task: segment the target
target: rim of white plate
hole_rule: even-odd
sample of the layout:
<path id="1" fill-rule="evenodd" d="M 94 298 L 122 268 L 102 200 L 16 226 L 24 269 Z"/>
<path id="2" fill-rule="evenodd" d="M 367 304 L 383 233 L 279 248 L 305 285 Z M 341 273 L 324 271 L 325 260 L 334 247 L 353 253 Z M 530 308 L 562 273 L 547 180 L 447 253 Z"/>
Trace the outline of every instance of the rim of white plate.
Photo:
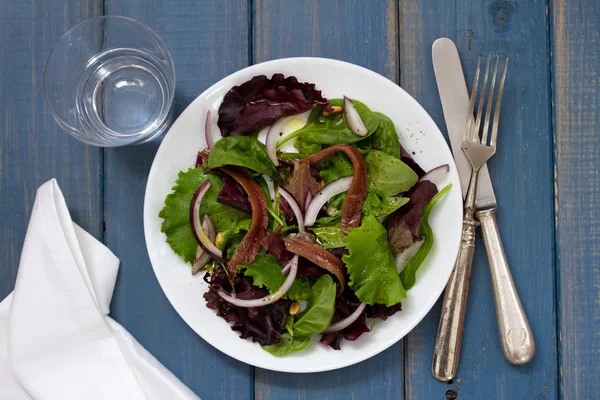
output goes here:
<path id="1" fill-rule="evenodd" d="M 441 294 L 449 278 L 458 251 L 462 221 L 462 199 L 458 175 L 451 152 L 435 122 L 417 101 L 392 81 L 366 68 L 334 59 L 310 57 L 299 57 L 273 60 L 251 66 L 229 75 L 207 89 L 186 108 L 166 134 L 154 159 L 148 178 L 144 203 L 144 229 L 147 249 L 155 274 L 164 293 L 183 320 L 201 337 L 218 350 L 238 360 L 257 367 L 278 371 L 299 373 L 320 372 L 346 367 L 373 357 L 396 343 L 413 329 L 431 309 Z M 203 300 L 192 304 L 191 300 L 198 300 L 207 287 L 200 276 L 191 277 L 189 266 L 173 253 L 160 230 L 161 219 L 157 216 L 166 196 L 175 182 L 177 171 L 192 166 L 195 154 L 204 144 L 203 126 L 206 110 L 211 108 L 213 116 L 213 130 L 217 129 L 214 117 L 224 94 L 233 86 L 238 85 L 256 75 L 279 73 L 296 76 L 298 80 L 311 82 L 328 97 L 352 96 L 364 102 L 375 111 L 381 111 L 393 120 L 403 145 L 426 171 L 445 162 L 450 165 L 448 180 L 453 186 L 433 210 L 429 220 L 435 232 L 447 232 L 440 238 L 438 234 L 431 252 L 419 271 L 416 284 L 408 293 L 409 297 L 403 302 L 403 311 L 397 313 L 386 321 L 378 321 L 373 332 L 363 335 L 355 342 L 342 341 L 342 350 L 336 351 L 317 343 L 309 350 L 278 358 L 262 350 L 257 344 L 239 338 L 237 333 L 232 331 L 226 322 L 209 309 Z M 392 97 L 391 101 L 375 97 L 374 91 Z M 185 146 L 177 144 L 186 136 Z M 337 93 L 330 93 L 333 85 Z M 192 146 L 190 142 L 197 142 L 197 146 Z M 428 139 L 419 142 L 419 137 Z M 309 80 L 313 74 L 317 79 Z"/>

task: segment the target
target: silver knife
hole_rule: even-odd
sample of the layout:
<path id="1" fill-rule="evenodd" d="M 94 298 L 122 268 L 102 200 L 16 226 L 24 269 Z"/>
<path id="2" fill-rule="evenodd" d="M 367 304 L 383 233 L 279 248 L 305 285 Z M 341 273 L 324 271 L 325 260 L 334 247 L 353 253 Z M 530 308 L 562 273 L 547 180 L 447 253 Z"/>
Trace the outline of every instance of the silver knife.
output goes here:
<path id="1" fill-rule="evenodd" d="M 487 166 L 485 165 L 480 169 L 476 203 L 477 210 L 476 215 L 481 225 L 493 286 L 499 332 L 504 356 L 511 364 L 520 365 L 530 362 L 535 352 L 535 344 L 532 332 L 515 287 L 501 241 L 496 221 L 496 200 Z M 461 143 L 466 127 L 469 102 L 469 96 L 458 52 L 454 42 L 446 38 L 440 38 L 435 41 L 432 47 L 433 64 L 449 136 L 460 178 L 463 198 L 466 194 L 471 173 L 471 166 L 461 148 Z"/>

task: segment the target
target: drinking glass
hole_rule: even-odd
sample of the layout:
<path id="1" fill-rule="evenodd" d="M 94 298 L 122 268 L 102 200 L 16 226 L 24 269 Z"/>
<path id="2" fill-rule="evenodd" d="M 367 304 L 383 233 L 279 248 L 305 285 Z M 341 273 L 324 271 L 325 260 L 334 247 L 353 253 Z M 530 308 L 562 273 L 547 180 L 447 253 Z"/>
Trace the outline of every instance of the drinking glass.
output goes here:
<path id="1" fill-rule="evenodd" d="M 87 20 L 77 25 L 64 34 L 51 52 L 44 71 L 44 90 L 47 103 L 54 118 L 65 131 L 82 142 L 101 147 L 112 147 L 144 143 L 161 135 L 171 124 L 175 86 L 175 70 L 169 51 L 157 34 L 140 22 L 122 16 L 103 16 Z"/>

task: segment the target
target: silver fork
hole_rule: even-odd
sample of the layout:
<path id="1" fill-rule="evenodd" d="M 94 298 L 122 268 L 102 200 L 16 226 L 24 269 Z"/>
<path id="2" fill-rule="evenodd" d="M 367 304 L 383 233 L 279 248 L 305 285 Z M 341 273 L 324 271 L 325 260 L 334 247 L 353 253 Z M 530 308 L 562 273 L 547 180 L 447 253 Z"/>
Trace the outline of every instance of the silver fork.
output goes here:
<path id="1" fill-rule="evenodd" d="M 492 122 L 492 105 L 494 98 L 494 91 L 500 56 L 497 56 L 491 77 L 491 82 L 488 89 L 488 82 L 491 60 L 491 55 L 487 59 L 482 86 L 478 95 L 478 88 L 480 76 L 481 56 L 479 56 L 473 87 L 470 98 L 469 111 L 466 129 L 461 146 L 472 166 L 472 173 L 465 201 L 462 233 L 459 251 L 451 276 L 445 290 L 442 306 L 442 310 L 432 362 L 432 373 L 437 380 L 448 381 L 455 377 L 458 367 L 471 269 L 475 245 L 475 229 L 479 224 L 474 218 L 477 183 L 479 170 L 495 152 L 501 103 L 508 62 L 506 58 L 495 101 Z M 487 104 L 485 111 L 485 119 L 481 130 L 481 125 L 486 96 Z M 475 118 L 475 103 L 478 96 L 479 102 Z M 489 135 L 490 127 L 491 122 L 491 135 Z"/>

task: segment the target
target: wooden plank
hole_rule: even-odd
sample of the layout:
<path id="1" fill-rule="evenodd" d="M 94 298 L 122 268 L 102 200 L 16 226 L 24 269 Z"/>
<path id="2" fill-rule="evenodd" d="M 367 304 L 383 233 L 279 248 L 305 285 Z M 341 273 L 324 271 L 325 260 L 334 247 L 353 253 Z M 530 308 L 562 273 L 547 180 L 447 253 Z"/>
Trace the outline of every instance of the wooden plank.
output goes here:
<path id="1" fill-rule="evenodd" d="M 597 398 L 600 391 L 600 381 L 596 378 L 600 372 L 598 357 L 600 353 L 600 218 L 598 211 L 600 204 L 600 176 L 598 172 L 600 148 L 600 60 L 600 3 L 590 1 L 570 1 L 559 0 L 551 2 L 551 38 L 552 44 L 555 153 L 556 213 L 559 311 L 558 316 L 560 340 L 560 385 L 563 399 L 586 399 Z"/>
<path id="2" fill-rule="evenodd" d="M 397 52 L 397 5 L 395 1 L 362 2 L 349 0 L 336 2 L 314 1 L 298 2 L 292 1 L 256 0 L 253 12 L 253 43 L 254 63 L 271 59 L 294 56 L 317 56 L 340 59 L 367 67 L 397 82 L 398 75 Z M 332 372 L 306 375 L 282 374 L 256 368 L 255 379 L 255 399 L 369 399 L 404 399 L 403 380 L 403 344 L 399 343 L 377 356 L 355 366 Z"/>
<path id="3" fill-rule="evenodd" d="M 253 12 L 253 61 L 256 63 L 278 58 L 306 56 L 315 56 L 339 59 L 363 66 L 379 73 L 394 81 L 398 82 L 398 73 L 397 2 L 392 0 L 369 2 L 355 0 L 329 1 L 295 1 L 255 0 Z"/>
<path id="4" fill-rule="evenodd" d="M 175 312 L 157 283 L 148 258 L 143 234 L 142 207 L 147 175 L 159 142 L 146 145 L 106 151 L 105 193 L 106 243 L 121 258 L 121 270 L 113 302 L 113 315 L 154 355 L 168 368 L 203 399 L 247 399 L 253 396 L 253 369 L 226 356 L 214 349 L 193 332 Z M 204 1 L 148 2 L 106 0 L 106 13 L 130 16 L 148 25 L 162 37 L 172 54 L 176 66 L 177 84 L 175 111 L 177 115 L 200 93 L 219 79 L 248 65 L 248 10 L 245 2 L 235 0 L 218 2 Z"/>
<path id="5" fill-rule="evenodd" d="M 406 339 L 406 398 L 415 399 L 443 398 L 448 389 L 457 392 L 460 399 L 507 398 L 532 399 L 548 399 L 557 397 L 556 337 L 555 332 L 555 290 L 551 132 L 549 108 L 549 74 L 546 21 L 547 17 L 543 1 L 521 2 L 496 1 L 490 2 L 430 1 L 400 3 L 400 45 L 401 83 L 431 114 L 444 132 L 445 126 L 431 61 L 431 45 L 437 37 L 447 36 L 457 43 L 468 81 L 473 79 L 478 54 L 492 52 L 510 57 L 500 125 L 498 151 L 489 164 L 499 204 L 498 221 L 509 263 L 526 312 L 531 323 L 537 346 L 535 359 L 524 367 L 514 367 L 504 360 L 499 341 L 489 272 L 482 241 L 478 239 L 471 283 L 459 372 L 452 385 L 434 381 L 431 372 L 431 360 L 440 312 L 439 304 Z"/>
<path id="6" fill-rule="evenodd" d="M 56 178 L 64 194 L 74 220 L 96 237 L 101 237 L 101 150 L 80 143 L 66 134 L 52 118 L 44 100 L 43 87 L 43 71 L 46 60 L 54 44 L 64 32 L 81 20 L 100 14 L 102 10 L 102 0 L 59 0 L 52 2 L 28 2 L 0 0 L 0 117 L 0 299 L 4 298 L 14 287 L 22 246 L 37 188 L 51 178 Z"/>

